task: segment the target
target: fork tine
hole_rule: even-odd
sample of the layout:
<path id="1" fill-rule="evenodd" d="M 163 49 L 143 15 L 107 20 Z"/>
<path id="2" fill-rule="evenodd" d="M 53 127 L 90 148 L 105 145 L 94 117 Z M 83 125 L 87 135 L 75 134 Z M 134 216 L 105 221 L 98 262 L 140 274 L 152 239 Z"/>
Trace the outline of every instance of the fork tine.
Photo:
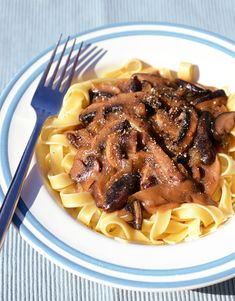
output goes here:
<path id="1" fill-rule="evenodd" d="M 91 49 L 91 44 L 84 44 L 84 42 L 79 56 L 79 60 L 75 69 L 74 76 L 76 76 L 78 67 L 80 65 L 85 61 L 86 61 L 88 57 L 89 57 L 91 53 L 95 53 L 94 52 L 97 48 L 97 46 L 93 46 Z M 66 80 L 70 74 L 73 63 L 76 55 L 71 59 L 71 63 L 68 66 L 66 70 L 66 72 L 64 77 Z"/>
<path id="2" fill-rule="evenodd" d="M 92 55 L 88 57 L 89 56 L 87 56 L 85 61 L 80 64 L 76 71 L 76 74 L 78 74 L 85 70 L 86 68 L 87 70 L 88 65 L 90 65 L 92 61 L 100 55 L 103 50 L 104 49 L 101 49 L 97 50 L 98 51 L 92 53 Z M 93 48 L 95 49 L 98 47 Z M 83 58 L 82 56 L 81 61 Z"/>
<path id="3" fill-rule="evenodd" d="M 69 76 L 66 83 L 65 84 L 64 89 L 62 90 L 66 91 L 70 85 L 74 76 L 75 71 L 78 61 L 79 58 L 81 53 L 81 50 L 83 46 L 83 41 L 80 45 L 79 49 L 77 53 L 71 69 L 69 75 Z"/>
<path id="4" fill-rule="evenodd" d="M 49 63 L 48 63 L 46 68 L 39 83 L 39 85 L 44 85 L 48 74 L 54 59 L 56 53 L 59 45 L 61 41 L 62 35 L 63 34 L 61 34 L 56 46 L 50 58 Z"/>
<path id="5" fill-rule="evenodd" d="M 64 54 L 66 48 L 69 40 L 70 38 L 70 36 L 68 36 L 68 37 L 65 44 L 60 56 L 59 60 L 58 61 L 52 76 L 51 76 L 50 80 L 48 84 L 48 87 L 52 86 L 58 71 L 60 64 Z"/>
<path id="6" fill-rule="evenodd" d="M 75 38 L 72 46 L 68 56 L 65 64 L 63 68 L 62 72 L 58 81 L 56 85 L 55 89 L 60 90 L 62 82 L 64 78 L 66 71 L 67 68 L 70 61 L 70 59 L 72 52 L 73 52 L 76 41 L 76 38 Z"/>

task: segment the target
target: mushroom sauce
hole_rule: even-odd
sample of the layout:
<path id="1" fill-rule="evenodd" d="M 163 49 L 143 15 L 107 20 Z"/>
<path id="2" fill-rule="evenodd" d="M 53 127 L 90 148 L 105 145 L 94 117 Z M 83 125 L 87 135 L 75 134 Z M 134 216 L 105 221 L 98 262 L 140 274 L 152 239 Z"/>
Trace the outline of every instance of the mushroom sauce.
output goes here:
<path id="1" fill-rule="evenodd" d="M 143 218 L 148 217 L 157 211 L 177 207 L 184 203 L 196 203 L 204 205 L 218 205 L 212 198 L 220 181 L 220 164 L 217 154 L 222 149 L 225 153 L 230 137 L 230 132 L 235 124 L 235 112 L 228 112 L 226 105 L 227 97 L 224 91 L 206 87 L 179 79 L 170 80 L 161 76 L 157 71 L 151 74 L 141 73 L 133 74 L 130 79 L 118 79 L 113 82 L 93 82 L 89 91 L 90 99 L 90 105 L 81 111 L 78 117 L 80 122 L 76 129 L 67 132 L 67 139 L 77 150 L 70 173 L 71 179 L 76 183 L 77 191 L 86 191 L 91 193 L 98 208 L 102 208 L 106 212 L 112 212 L 117 211 L 119 216 L 125 220 L 135 229 L 141 229 Z"/>

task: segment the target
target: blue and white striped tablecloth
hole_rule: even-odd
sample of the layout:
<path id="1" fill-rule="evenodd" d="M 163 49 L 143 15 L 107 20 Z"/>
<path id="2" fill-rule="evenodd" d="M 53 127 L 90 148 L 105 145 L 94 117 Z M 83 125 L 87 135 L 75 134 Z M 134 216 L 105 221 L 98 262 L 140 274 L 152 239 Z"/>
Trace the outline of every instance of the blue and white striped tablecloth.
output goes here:
<path id="1" fill-rule="evenodd" d="M 101 26 L 119 22 L 154 21 L 168 22 L 189 25 L 221 34 L 228 38 L 235 40 L 235 2 L 230 0 L 89 0 L 0 0 L 0 93 L 17 71 L 27 62 L 44 49 L 53 44 L 61 32 L 66 36 Z M 81 278 L 61 269 L 39 254 L 20 237 L 15 228 L 11 226 L 4 246 L 0 252 L 0 301 L 10 301 L 37 300 L 42 301 L 103 300 L 110 301 L 114 300 L 135 301 L 149 301 L 158 300 L 170 301 L 199 300 L 216 301 L 235 300 L 235 279 L 202 289 L 185 291 L 152 293 L 144 292 L 137 292 L 118 289 L 103 285 Z"/>

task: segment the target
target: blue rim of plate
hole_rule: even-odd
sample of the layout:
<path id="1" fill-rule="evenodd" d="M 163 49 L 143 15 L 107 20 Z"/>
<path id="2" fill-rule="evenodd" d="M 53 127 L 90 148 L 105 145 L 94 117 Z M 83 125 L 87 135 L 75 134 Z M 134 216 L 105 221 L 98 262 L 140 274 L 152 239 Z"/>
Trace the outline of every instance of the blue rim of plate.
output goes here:
<path id="1" fill-rule="evenodd" d="M 127 287 L 135 287 L 151 289 L 152 288 L 160 289 L 167 288 L 198 287 L 210 283 L 218 282 L 231 277 L 235 274 L 235 268 L 231 268 L 225 271 L 205 277 L 189 280 L 169 282 L 146 282 L 122 279 L 115 277 L 108 276 L 81 266 L 60 255 L 43 243 L 28 230 L 19 217 L 15 214 L 13 221 L 25 238 L 32 242 L 32 244 L 41 250 L 56 262 L 77 272 L 97 280 L 103 281 L 115 285 Z M 196 266 L 166 270 L 153 270 L 133 268 L 129 268 L 102 261 L 82 253 L 67 245 L 52 234 L 38 222 L 36 218 L 28 211 L 26 219 L 30 224 L 61 249 L 89 263 L 108 269 L 129 274 L 149 276 L 169 276 L 189 274 L 207 270 L 227 263 L 235 259 L 235 252 L 229 255 L 220 259 Z M 0 135 L 0 141 L 2 141 L 0 152 L 0 163 L 6 180 L 9 185 L 12 177 L 10 172 L 7 148 L 9 126 L 12 116 L 21 97 L 33 81 L 44 69 L 46 63 L 35 70 L 17 92 L 13 100 L 8 109 Z M 134 29 L 118 33 L 111 33 L 87 40 L 84 40 L 85 43 L 93 43 L 119 37 L 138 35 L 156 35 L 167 36 L 194 41 L 211 47 L 229 55 L 235 58 L 235 53 L 225 47 L 202 38 L 180 33 L 155 29 L 147 30 L 138 30 Z M 108 29 L 127 26 L 146 25 L 166 26 L 173 29 L 175 28 L 186 29 L 211 36 L 234 45 L 233 41 L 216 34 L 201 30 L 188 26 L 165 23 L 156 23 L 149 22 L 145 23 L 128 23 L 116 24 L 112 26 L 105 26 L 79 34 L 79 37 L 94 32 L 104 29 Z M 0 101 L 0 110 L 8 95 L 14 85 L 27 69 L 52 49 L 54 47 L 50 47 L 37 56 L 24 67 L 13 79 L 9 84 L 1 96 Z M 17 209 L 23 214 L 27 209 L 27 207 L 21 198 Z M 4 195 L 0 186 L 0 200 L 2 201 Z"/>

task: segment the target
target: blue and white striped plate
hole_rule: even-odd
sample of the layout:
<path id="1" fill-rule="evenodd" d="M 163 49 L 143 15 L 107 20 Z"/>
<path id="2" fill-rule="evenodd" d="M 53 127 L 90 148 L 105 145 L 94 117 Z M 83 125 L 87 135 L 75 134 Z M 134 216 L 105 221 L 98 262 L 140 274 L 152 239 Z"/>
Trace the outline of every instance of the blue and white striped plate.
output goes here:
<path id="1" fill-rule="evenodd" d="M 37 250 L 65 269 L 88 278 L 114 286 L 138 290 L 171 290 L 201 287 L 233 277 L 235 273 L 235 239 L 234 235 L 235 219 L 231 220 L 214 233 L 195 241 L 172 246 L 151 246 L 123 243 L 107 238 L 100 234 L 96 233 L 75 221 L 58 205 L 45 188 L 41 180 L 35 158 L 33 158 L 24 190 L 14 217 L 14 223 L 22 236 L 26 240 Z M 85 41 L 107 50 L 106 54 L 96 66 L 95 72 L 99 73 L 122 65 L 132 58 L 138 58 L 152 65 L 177 70 L 180 62 L 185 61 L 198 65 L 200 70 L 200 82 L 219 87 L 229 86 L 235 92 L 235 44 L 229 40 L 210 33 L 183 26 L 179 26 L 168 24 L 151 24 L 126 24 L 98 29 L 78 35 L 77 42 Z M 35 116 L 30 104 L 31 98 L 41 74 L 50 55 L 52 47 L 38 56 L 19 72 L 5 90 L 0 99 L 1 112 L 0 127 L 0 203 L 3 198 L 35 121 Z"/>

